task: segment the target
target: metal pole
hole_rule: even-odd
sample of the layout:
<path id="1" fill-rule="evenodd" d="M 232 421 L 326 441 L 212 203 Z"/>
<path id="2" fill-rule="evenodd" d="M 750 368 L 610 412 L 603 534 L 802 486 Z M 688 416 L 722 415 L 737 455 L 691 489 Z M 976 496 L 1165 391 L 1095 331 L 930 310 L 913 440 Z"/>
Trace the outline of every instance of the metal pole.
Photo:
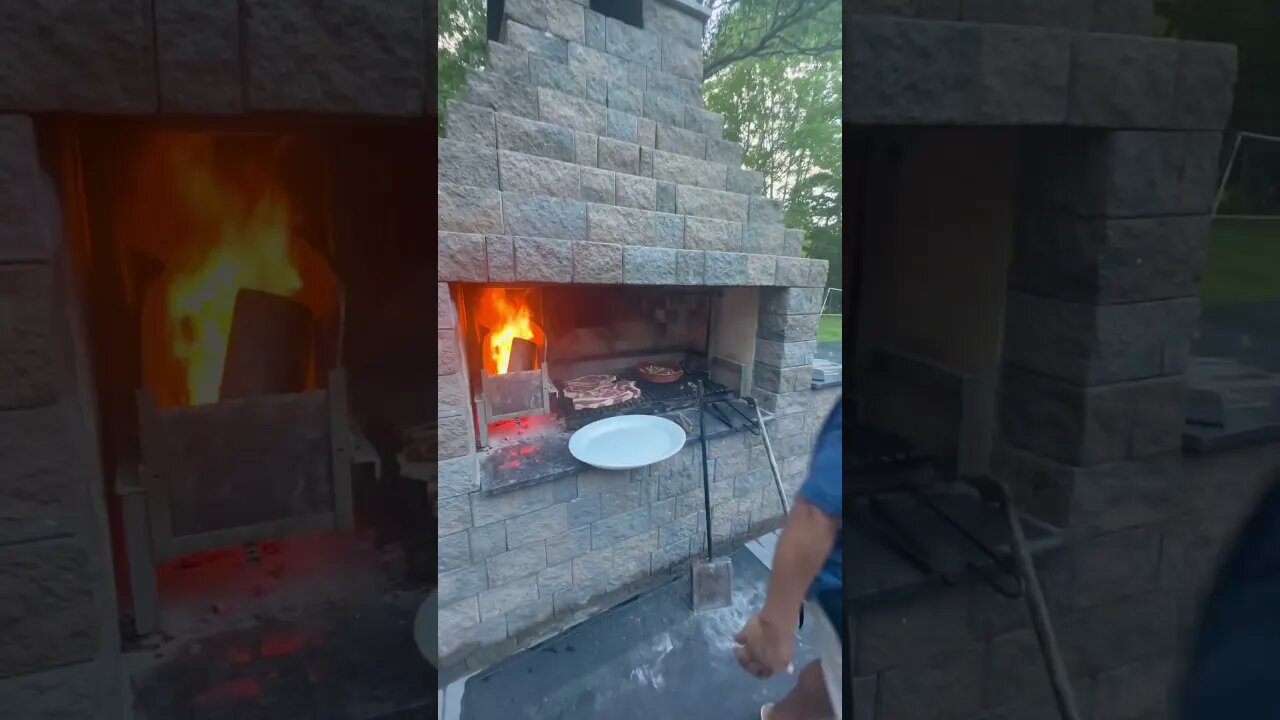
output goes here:
<path id="1" fill-rule="evenodd" d="M 1222 179 L 1217 191 L 1211 217 L 1217 217 L 1218 209 L 1225 191 L 1225 187 L 1229 178 L 1242 140 L 1247 135 L 1254 136 L 1246 133 L 1238 133 Z"/>

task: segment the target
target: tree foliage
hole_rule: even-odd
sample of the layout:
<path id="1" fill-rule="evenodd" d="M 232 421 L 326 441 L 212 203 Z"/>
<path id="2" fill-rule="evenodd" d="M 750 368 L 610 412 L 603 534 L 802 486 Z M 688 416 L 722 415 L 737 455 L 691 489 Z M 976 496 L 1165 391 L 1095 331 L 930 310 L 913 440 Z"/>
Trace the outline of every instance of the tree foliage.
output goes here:
<path id="1" fill-rule="evenodd" d="M 437 62 L 438 83 L 437 100 L 438 120 L 442 127 L 446 104 L 451 100 L 464 94 L 467 71 L 483 67 L 487 58 L 486 9 L 484 0 L 440 0 L 438 7 L 439 28 Z"/>
<path id="2" fill-rule="evenodd" d="M 712 0 L 708 7 L 712 13 L 704 45 L 704 79 L 709 79 L 730 65 L 746 60 L 772 58 L 828 58 L 841 52 L 842 22 L 840 3 L 836 0 Z"/>

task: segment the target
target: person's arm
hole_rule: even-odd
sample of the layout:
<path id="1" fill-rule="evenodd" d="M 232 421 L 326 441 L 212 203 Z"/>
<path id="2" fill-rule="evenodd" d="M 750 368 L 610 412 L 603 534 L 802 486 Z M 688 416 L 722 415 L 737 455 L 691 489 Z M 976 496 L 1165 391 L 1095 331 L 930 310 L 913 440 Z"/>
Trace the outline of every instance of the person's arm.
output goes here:
<path id="1" fill-rule="evenodd" d="M 766 599 L 761 615 L 769 623 L 781 628 L 792 627 L 798 622 L 799 612 L 807 591 L 834 547 L 841 524 L 840 517 L 831 517 L 800 495 L 791 511 L 782 530 L 776 547 Z"/>

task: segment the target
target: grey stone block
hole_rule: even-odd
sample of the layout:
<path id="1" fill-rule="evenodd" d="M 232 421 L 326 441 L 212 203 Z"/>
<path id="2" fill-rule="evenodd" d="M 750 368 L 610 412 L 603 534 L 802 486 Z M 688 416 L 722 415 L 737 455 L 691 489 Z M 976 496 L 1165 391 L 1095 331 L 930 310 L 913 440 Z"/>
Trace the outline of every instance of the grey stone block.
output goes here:
<path id="1" fill-rule="evenodd" d="M 809 279 L 808 285 L 812 287 L 825 287 L 827 282 L 829 266 L 829 261 L 824 259 L 808 259 Z"/>
<path id="2" fill-rule="evenodd" d="M 584 41 L 586 46 L 602 52 L 607 51 L 606 26 L 606 17 L 589 9 L 585 11 Z"/>
<path id="3" fill-rule="evenodd" d="M 565 241 L 586 240 L 586 204 L 580 201 L 541 196 L 535 196 L 503 192 L 502 197 L 502 211 L 507 235 L 555 239 Z M 519 252 L 517 248 L 517 274 L 520 266 Z"/>
<path id="4" fill-rule="evenodd" d="M 779 257 L 777 263 L 777 270 L 776 283 L 781 286 L 788 287 L 805 287 L 809 286 L 810 271 L 806 260 L 802 258 Z"/>
<path id="5" fill-rule="evenodd" d="M 438 330 L 438 349 L 437 358 L 438 374 L 442 375 L 455 373 L 459 371 L 460 366 L 455 332 L 451 330 Z"/>
<path id="6" fill-rule="evenodd" d="M 226 3 L 198 3 L 179 0 L 163 0 L 154 4 L 155 47 L 161 107 L 168 112 L 213 113 L 230 113 L 243 112 L 242 72 L 240 62 L 239 9 L 237 5 Z"/>
<path id="7" fill-rule="evenodd" d="M 0 456 L 5 457 L 5 469 L 0 474 L 0 500 L 6 509 L 0 521 L 0 542 L 6 543 L 32 540 L 38 538 L 73 534 L 79 530 L 86 507 L 82 480 L 64 447 L 72 441 L 64 414 L 56 404 L 36 409 L 0 412 Z"/>
<path id="8" fill-rule="evenodd" d="M 449 418 L 438 418 L 437 423 L 438 432 L 437 439 L 437 447 L 438 457 L 443 460 L 467 455 L 475 452 L 474 429 L 469 415 Z"/>
<path id="9" fill-rule="evenodd" d="M 488 269 L 488 277 L 490 282 L 507 282 L 515 280 L 515 266 L 513 242 L 510 237 L 494 236 L 486 236 L 485 240 Z"/>
<path id="10" fill-rule="evenodd" d="M 968 22 L 997 23 L 1016 25 L 1029 25 L 1060 28 L 1081 32 L 1089 30 L 1095 4 L 1092 0 L 977 0 L 963 0 L 960 19 Z"/>
<path id="11" fill-rule="evenodd" d="M 1185 379 L 1181 377 L 1153 379 L 1086 388 L 1006 367 L 1004 374 L 1000 407 L 1002 426 L 1011 444 L 1062 462 L 1082 466 L 1154 455 L 1180 447 L 1185 415 Z"/>
<path id="12" fill-rule="evenodd" d="M 616 203 L 620 206 L 650 210 L 655 210 L 656 204 L 657 184 L 653 179 L 628 175 L 619 173 L 615 175 L 616 181 Z"/>
<path id="13" fill-rule="evenodd" d="M 554 604 L 553 596 L 549 594 L 538 599 L 511 609 L 505 614 L 508 637 L 515 637 L 520 634 L 533 630 L 552 619 Z M 570 0 L 560 0 L 566 3 Z M 541 584 L 538 589 L 541 593 Z"/>
<path id="14" fill-rule="evenodd" d="M 687 44 L 677 38 L 663 38 L 661 44 L 661 69 L 666 72 L 698 83 L 702 83 L 703 61 L 701 48 Z"/>
<path id="15" fill-rule="evenodd" d="M 500 586 L 495 586 L 491 580 L 491 588 L 479 594 L 478 598 L 481 620 L 486 621 L 496 618 L 521 605 L 534 601 L 538 598 L 537 575 L 526 576 Z"/>
<path id="16" fill-rule="evenodd" d="M 485 69 L 513 81 L 527 81 L 531 78 L 530 65 L 530 54 L 526 51 L 492 41 L 488 41 L 488 61 Z"/>
<path id="17" fill-rule="evenodd" d="M 743 156 L 743 147 L 735 141 L 713 138 L 706 139 L 706 159 L 715 162 L 722 163 L 730 167 L 741 167 Z"/>
<path id="18" fill-rule="evenodd" d="M 664 213 L 675 213 L 675 183 L 669 182 L 657 181 L 656 188 L 656 211 Z"/>
<path id="19" fill-rule="evenodd" d="M 776 284 L 776 257 L 772 255 L 747 254 L 746 271 L 746 284 L 753 286 L 766 286 Z"/>
<path id="20" fill-rule="evenodd" d="M 1156 33 L 1155 13 L 1152 0 L 1112 0 L 1108 2 L 1099 3 L 1095 6 L 1090 28 L 1093 33 L 1113 33 L 1149 36 Z"/>
<path id="21" fill-rule="evenodd" d="M 615 471 L 596 469 L 592 469 L 581 473 L 576 477 L 580 496 L 587 496 L 615 490 L 631 480 L 628 471 Z"/>
<path id="22" fill-rule="evenodd" d="M 637 142 L 644 148 L 654 148 L 656 143 L 656 125 L 654 121 L 648 118 L 640 117 L 637 122 L 638 130 L 638 138 Z"/>
<path id="23" fill-rule="evenodd" d="M 704 20 L 676 6 L 657 2 L 643 2 L 642 7 L 643 25 L 665 39 L 675 39 L 695 47 L 700 46 Z"/>
<path id="24" fill-rule="evenodd" d="M 647 81 L 646 94 L 650 94 L 670 98 L 683 105 L 701 105 L 700 99 L 701 88 L 699 83 L 665 72 L 650 68 L 647 74 Z M 671 124 L 679 126 L 683 120 L 684 112 L 681 108 L 680 119 Z"/>
<path id="25" fill-rule="evenodd" d="M 1221 130 L 1227 126 L 1232 109 L 1238 68 L 1238 50 L 1233 44 L 1182 41 L 1178 43 L 1177 74 L 1173 108 L 1171 118 L 1173 127 L 1182 129 Z"/>
<path id="26" fill-rule="evenodd" d="M 581 194 L 580 179 L 581 175 L 581 167 L 573 163 L 559 161 L 502 150 L 499 154 L 500 166 L 500 182 L 502 191 L 564 198 L 574 200 L 578 199 Z"/>
<path id="27" fill-rule="evenodd" d="M 572 241 L 538 238 L 514 237 L 516 268 L 516 280 L 521 281 L 544 282 L 563 282 L 565 278 L 572 277 L 573 267 Z"/>
<path id="28" fill-rule="evenodd" d="M 473 525 L 470 499 L 470 495 L 462 495 L 451 498 L 442 498 L 438 500 L 437 508 L 438 518 L 438 536 L 442 537 L 469 529 Z"/>
<path id="29" fill-rule="evenodd" d="M 811 366 L 800 366 L 792 368 L 781 368 L 756 362 L 753 371 L 753 382 L 756 387 L 774 394 L 797 393 L 808 391 L 812 381 Z M 779 417 L 770 431 L 770 438 L 774 443 L 804 433 L 804 425 L 802 416 Z M 809 437 L 803 437 L 804 442 L 809 442 Z"/>
<path id="30" fill-rule="evenodd" d="M 1091 717 L 1104 718 L 1137 717 L 1169 717 L 1176 714 L 1175 703 L 1170 691 L 1181 679 L 1181 662 L 1166 657 L 1143 660 L 1100 675 L 1092 684 Z"/>
<path id="31" fill-rule="evenodd" d="M 1108 133 L 1079 133 L 1036 145 L 1033 155 L 1035 181 L 1042 184 L 1044 197 L 1039 203 L 1050 209 L 1062 209 L 1084 216 L 1105 216 L 1114 218 L 1209 214 L 1217 186 L 1218 160 L 1221 138 L 1218 133 L 1198 132 L 1116 131 Z"/>
<path id="32" fill-rule="evenodd" d="M 569 526 L 574 529 L 581 528 L 601 519 L 601 494 L 597 493 L 575 499 L 568 503 L 569 521 Z"/>
<path id="33" fill-rule="evenodd" d="M 500 149 L 562 161 L 571 162 L 575 161 L 575 139 L 573 131 L 556 125 L 507 114 L 499 113 L 496 117 L 497 142 Z"/>
<path id="34" fill-rule="evenodd" d="M 616 174 L 611 172 L 592 168 L 583 168 L 581 176 L 581 198 L 589 203 L 598 203 L 612 205 L 615 201 Z"/>
<path id="35" fill-rule="evenodd" d="M 705 253 L 701 251 L 676 250 L 677 270 L 677 284 L 690 286 L 705 284 Z"/>
<path id="36" fill-rule="evenodd" d="M 591 552 L 591 527 L 583 526 L 561 535 L 550 538 L 546 541 L 546 550 L 548 566 L 557 565 L 574 559 Z"/>
<path id="37" fill-rule="evenodd" d="M 487 573 L 484 564 L 478 564 L 439 574 L 437 592 L 439 601 L 442 607 L 476 595 L 488 589 Z"/>
<path id="38" fill-rule="evenodd" d="M 583 96 L 587 101 L 607 107 L 608 97 L 608 86 L 611 82 L 606 75 L 586 70 L 579 66 L 570 66 L 570 73 L 576 77 L 580 77 L 584 88 Z"/>
<path id="39" fill-rule="evenodd" d="M 569 0 L 543 0 L 546 4 L 546 13 L 549 31 L 554 35 L 563 39 L 580 43 L 585 43 L 585 9 L 582 4 Z"/>
<path id="40" fill-rule="evenodd" d="M 591 242 L 573 242 L 573 282 L 580 283 L 614 284 L 623 282 L 623 250 L 621 245 Z"/>
<path id="41" fill-rule="evenodd" d="M 778 289 L 762 290 L 760 297 L 761 313 L 796 314 L 808 314 L 820 312 L 823 292 L 821 288 L 807 288 L 792 287 Z"/>
<path id="42" fill-rule="evenodd" d="M 453 301 L 450 293 L 448 284 L 440 281 L 437 285 L 437 308 L 438 318 L 437 329 L 446 329 L 455 327 L 457 316 Z"/>
<path id="43" fill-rule="evenodd" d="M 601 519 L 612 517 L 639 508 L 643 503 L 641 495 L 642 486 L 634 483 L 614 491 L 605 492 L 600 494 L 600 509 Z"/>
<path id="44" fill-rule="evenodd" d="M 803 247 L 805 236 L 804 231 L 788 229 L 784 233 L 784 242 L 782 251 L 780 254 L 791 257 L 800 257 L 803 252 Z"/>
<path id="45" fill-rule="evenodd" d="M 556 593 L 568 589 L 572 584 L 572 561 L 566 561 L 559 564 L 550 566 L 538 574 L 538 586 L 539 596 L 549 599 Z"/>
<path id="46" fill-rule="evenodd" d="M 39 193 L 43 183 L 35 131 L 30 117 L 0 114 L 0 260 L 43 260 L 49 258 L 51 251 L 50 239 L 43 229 L 43 211 Z"/>
<path id="47" fill-rule="evenodd" d="M 605 80 L 607 93 L 607 83 L 614 82 L 627 82 L 629 77 L 629 67 L 626 60 L 585 46 L 580 44 L 571 42 L 569 46 L 569 64 L 571 68 L 577 68 L 582 72 L 601 77 Z"/>
<path id="48" fill-rule="evenodd" d="M 1158 585 L 1162 535 L 1160 526 L 1148 526 L 1090 538 L 1073 545 L 1072 552 L 1074 563 L 1074 588 L 1069 600 L 1079 609 L 1154 590 Z"/>
<path id="49" fill-rule="evenodd" d="M 449 103 L 446 109 L 445 135 L 450 139 L 459 142 L 493 146 L 497 145 L 495 114 L 491 109 L 474 106 L 456 99 Z"/>
<path id="50" fill-rule="evenodd" d="M 861 675 L 897 667 L 919 669 L 930 657 L 945 653 L 965 652 L 971 643 L 967 621 L 969 610 L 967 593 L 951 590 L 932 592 L 902 603 L 897 603 L 858 613 L 856 630 L 852 638 L 854 645 L 854 674 Z M 976 690 L 981 694 L 981 677 L 975 678 Z"/>
<path id="51" fill-rule="evenodd" d="M 647 88 L 647 76 L 648 68 L 644 65 L 632 62 L 628 64 L 628 71 L 626 80 L 631 86 L 643 91 Z"/>
<path id="52" fill-rule="evenodd" d="M 632 26 L 613 18 L 607 18 L 606 23 L 606 36 L 607 50 L 610 54 L 651 67 L 658 67 L 660 59 L 658 35 L 650 30 L 645 30 Z"/>
<path id="53" fill-rule="evenodd" d="M 1192 296 L 1196 294 L 1209 231 L 1209 216 L 1196 216 L 1110 220 L 1077 218 L 1067 214 L 1041 214 L 1027 223 L 1015 245 L 1010 277 L 1012 287 L 1066 300 L 1087 303 L 1120 303 Z"/>
<path id="54" fill-rule="evenodd" d="M 516 79 L 490 71 L 472 71 L 467 74 L 467 103 L 501 112 L 537 120 L 538 116 L 538 88 L 530 83 L 527 78 Z"/>
<path id="55" fill-rule="evenodd" d="M 679 126 L 684 120 L 684 115 L 686 104 L 676 99 L 657 93 L 645 91 L 643 103 L 643 116 L 661 124 L 673 126 Z"/>
<path id="56" fill-rule="evenodd" d="M 747 255 L 743 253 L 731 252 L 713 252 L 705 252 L 706 257 L 705 266 L 705 281 L 706 285 L 723 286 L 743 286 L 747 284 Z"/>
<path id="57" fill-rule="evenodd" d="M 683 247 L 686 217 L 679 215 L 658 212 L 655 216 L 655 232 L 653 245 L 657 247 L 672 248 L 678 249 Z"/>
<path id="58" fill-rule="evenodd" d="M 481 563 L 488 558 L 508 551 L 505 522 L 500 521 L 481 527 L 474 527 L 467 531 L 472 562 Z"/>
<path id="59" fill-rule="evenodd" d="M 598 140 L 598 147 L 597 166 L 611 171 L 633 175 L 644 175 L 640 170 L 640 155 L 641 149 L 638 145 L 600 136 Z"/>
<path id="60" fill-rule="evenodd" d="M 679 185 L 686 185 L 715 190 L 725 190 L 727 169 L 724 165 L 659 149 L 653 150 L 653 177 L 658 180 Z"/>
<path id="61" fill-rule="evenodd" d="M 578 132 L 575 135 L 575 159 L 578 164 L 591 167 L 597 167 L 598 149 L 597 151 L 598 140 L 597 136 L 588 133 Z"/>
<path id="62" fill-rule="evenodd" d="M 813 314 L 806 315 L 796 314 L 780 314 L 761 312 L 759 318 L 757 333 L 758 338 L 786 343 L 816 340 L 818 320 L 819 315 Z"/>
<path id="63" fill-rule="evenodd" d="M 606 130 L 606 109 L 603 105 L 551 89 L 540 86 L 537 90 L 539 119 L 551 123 L 577 131 L 602 135 Z"/>
<path id="64" fill-rule="evenodd" d="M 1039 373 L 1082 385 L 1091 385 L 1184 373 L 1187 368 L 1191 341 L 1199 315 L 1199 304 L 1197 298 L 1101 306 L 1085 305 L 1010 292 L 1006 305 L 1005 357 L 1008 362 Z"/>
<path id="65" fill-rule="evenodd" d="M 1146 38 L 1084 34 L 1076 38 L 1074 46 L 1068 124 L 1091 127 L 1126 128 L 1155 128 L 1168 126 L 1172 117 L 1177 66 L 1178 42 L 1168 39 Z"/>
<path id="66" fill-rule="evenodd" d="M 54 720 L 68 720 L 101 716 L 99 710 L 113 693 L 118 693 L 106 679 L 100 662 L 85 662 L 42 672 L 7 678 L 0 684 L 0 703 L 7 707 L 21 708 L 26 717 Z"/>
<path id="67" fill-rule="evenodd" d="M 811 365 L 816 351 L 816 341 L 785 343 L 762 339 L 757 339 L 755 358 L 757 362 L 782 368 L 786 368 Z"/>
<path id="68" fill-rule="evenodd" d="M 438 279 L 453 281 L 482 282 L 487 281 L 485 246 L 485 237 L 481 235 L 446 232 L 438 232 L 437 252 L 438 260 Z"/>
<path id="69" fill-rule="evenodd" d="M 684 248 L 694 250 L 708 250 L 722 252 L 738 252 L 742 250 L 742 226 L 738 223 L 693 216 L 688 216 L 685 221 Z"/>
<path id="70" fill-rule="evenodd" d="M 676 191 L 676 201 L 677 213 L 712 218 L 741 223 L 748 222 L 748 196 L 741 195 L 715 190 L 685 185 L 678 185 Z"/>
<path id="71" fill-rule="evenodd" d="M 726 189 L 731 192 L 747 195 L 759 195 L 763 193 L 764 185 L 764 177 L 762 172 L 733 167 L 727 167 Z"/>
<path id="72" fill-rule="evenodd" d="M 716 139 L 722 138 L 724 130 L 724 116 L 693 105 L 686 105 L 685 110 L 685 117 L 682 125 L 685 129 Z"/>
<path id="73" fill-rule="evenodd" d="M 446 182 L 458 185 L 496 189 L 498 185 L 497 153 L 492 146 L 477 145 L 441 138 L 438 141 L 438 167 L 437 176 L 440 182 Z"/>
<path id="74" fill-rule="evenodd" d="M 499 234 L 503 233 L 503 215 L 501 194 L 495 190 L 472 188 L 441 182 L 438 186 L 438 230 L 464 233 Z"/>
<path id="75" fill-rule="evenodd" d="M 954 23 L 875 17 L 848 17 L 844 27 L 846 86 L 844 92 L 844 117 L 860 124 L 1050 124 L 1062 122 L 1065 117 L 1071 38 L 1068 32 L 1043 28 L 987 24 Z"/>
<path id="76" fill-rule="evenodd" d="M 534 55 L 529 58 L 530 74 L 530 82 L 535 85 L 548 88 L 577 97 L 584 97 L 586 93 L 587 76 L 572 72 L 569 66 L 563 63 L 543 57 Z"/>
<path id="77" fill-rule="evenodd" d="M 588 237 L 591 242 L 602 243 L 653 245 L 655 229 L 655 214 L 651 211 L 624 207 L 596 204 L 590 204 L 588 211 Z"/>
<path id="78" fill-rule="evenodd" d="M 809 412 L 809 402 L 811 398 L 811 391 L 807 389 L 797 392 L 776 393 L 757 386 L 754 390 L 761 407 L 765 410 L 779 417 L 805 413 Z M 795 449 L 800 452 L 810 448 L 806 443 Z M 774 451 L 780 455 L 781 447 Z M 794 437 L 787 440 L 796 440 Z"/>
<path id="79" fill-rule="evenodd" d="M 653 177 L 653 165 L 654 149 L 642 147 L 640 150 L 640 156 L 639 175 L 646 177 Z"/>
<path id="80" fill-rule="evenodd" d="M 605 135 L 609 138 L 629 143 L 638 144 L 638 119 L 635 115 L 617 110 L 609 109 L 606 116 L 607 120 L 607 126 Z"/>
<path id="81" fill-rule="evenodd" d="M 610 110 L 616 110 L 636 116 L 641 114 L 643 106 L 643 95 L 642 91 L 622 81 L 613 81 L 608 84 L 607 99 L 607 105 Z"/>
<path id="82" fill-rule="evenodd" d="M 649 515 L 648 508 L 640 508 L 635 510 L 593 523 L 591 527 L 592 535 L 592 541 L 591 546 L 593 551 L 612 547 L 622 541 L 649 531 Z M 577 567 L 575 563 L 575 575 Z"/>
<path id="83" fill-rule="evenodd" d="M 695 132 L 666 125 L 658 124 L 656 128 L 656 149 L 699 159 L 705 158 L 707 154 L 707 137 Z M 724 184 L 720 184 L 721 190 Z"/>
<path id="84" fill-rule="evenodd" d="M 248 80 L 248 105 L 255 111 L 302 111 L 417 116 L 423 112 L 426 81 L 423 70 L 428 58 L 422 36 L 424 5 L 406 0 L 384 3 L 365 3 L 356 8 L 328 5 L 302 5 L 274 0 L 248 0 L 241 14 L 242 56 Z"/>
<path id="85" fill-rule="evenodd" d="M 503 8 L 504 13 L 507 18 L 534 29 L 547 30 L 547 0 L 510 0 Z M 491 46 L 496 44 L 491 42 Z"/>
<path id="86" fill-rule="evenodd" d="M 455 417 L 468 412 L 470 408 L 466 386 L 463 378 L 460 374 L 438 375 L 437 412 L 438 418 Z"/>
<path id="87" fill-rule="evenodd" d="M 490 557 L 485 561 L 488 577 L 489 588 L 497 588 L 523 578 L 533 576 L 547 566 L 545 543 L 539 540 L 523 546 L 517 546 L 513 543 L 508 543 L 514 547 L 507 552 Z M 534 592 L 536 597 L 536 577 L 534 577 Z"/>
<path id="88" fill-rule="evenodd" d="M 437 552 L 438 566 L 438 573 L 444 573 L 470 564 L 470 551 L 467 532 L 465 531 L 439 539 Z"/>
<path id="89" fill-rule="evenodd" d="M 531 545 L 566 532 L 570 529 L 568 522 L 568 505 L 564 502 L 504 521 L 505 522 L 507 543 L 513 550 L 522 546 Z"/>
<path id="90" fill-rule="evenodd" d="M 1167 656 L 1173 648 L 1176 628 L 1176 599 L 1163 591 L 1139 595 L 1058 619 L 1058 633 L 1068 671 L 1074 675 L 1095 675 L 1147 658 Z"/>
<path id="91" fill-rule="evenodd" d="M 761 196 L 752 196 L 748 198 L 749 210 L 749 222 L 753 224 L 770 225 L 782 225 L 782 202 Z"/>
<path id="92" fill-rule="evenodd" d="M 562 63 L 568 63 L 568 47 L 565 39 L 557 37 L 548 32 L 506 19 L 503 23 L 502 37 L 505 43 L 513 48 L 526 51 L 531 55 L 538 55 Z"/>
<path id="93" fill-rule="evenodd" d="M 745 252 L 752 253 L 772 255 L 776 256 L 782 254 L 784 235 L 784 228 L 780 225 L 770 225 L 749 223 L 743 227 L 743 244 L 742 248 Z"/>
<path id="94" fill-rule="evenodd" d="M 628 284 L 661 285 L 672 285 L 676 283 L 676 250 L 665 248 L 626 246 L 624 250 L 624 282 Z"/>

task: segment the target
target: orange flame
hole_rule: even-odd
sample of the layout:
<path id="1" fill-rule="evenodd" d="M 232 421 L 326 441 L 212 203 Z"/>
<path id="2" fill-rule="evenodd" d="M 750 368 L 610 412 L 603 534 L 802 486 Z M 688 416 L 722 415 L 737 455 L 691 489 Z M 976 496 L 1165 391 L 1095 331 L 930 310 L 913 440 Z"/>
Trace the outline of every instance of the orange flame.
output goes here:
<path id="1" fill-rule="evenodd" d="M 323 257 L 295 235 L 292 209 L 269 156 L 251 151 L 227 156 L 226 147 L 218 148 L 211 134 L 161 133 L 154 135 L 136 170 L 139 183 L 125 212 L 118 214 L 123 227 L 116 234 L 123 242 L 164 265 L 143 306 L 144 382 L 162 406 L 211 403 L 218 400 L 237 294 L 242 287 L 288 297 L 307 305 L 315 318 L 327 317 L 336 308 L 337 282 Z"/>
<path id="2" fill-rule="evenodd" d="M 513 290 L 501 288 L 486 288 L 481 292 L 477 306 L 477 321 L 480 327 L 491 329 L 484 339 L 484 370 L 490 375 L 507 374 L 514 339 L 519 338 L 531 341 L 540 347 L 545 344 L 543 332 L 532 319 L 532 310 L 528 298 L 528 291 Z"/>

